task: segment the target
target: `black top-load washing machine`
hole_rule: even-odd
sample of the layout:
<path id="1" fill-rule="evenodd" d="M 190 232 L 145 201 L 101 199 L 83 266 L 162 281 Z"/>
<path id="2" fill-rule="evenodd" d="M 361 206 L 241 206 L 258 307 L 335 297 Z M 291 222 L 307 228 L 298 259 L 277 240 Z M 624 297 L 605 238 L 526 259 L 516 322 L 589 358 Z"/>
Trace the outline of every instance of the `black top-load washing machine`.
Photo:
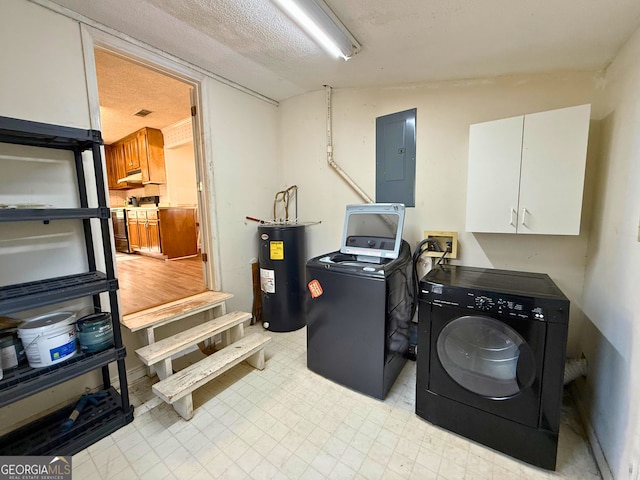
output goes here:
<path id="1" fill-rule="evenodd" d="M 569 301 L 551 279 L 544 274 L 447 265 L 434 268 L 420 282 L 416 399 L 416 413 L 430 422 L 537 466 L 555 470 L 560 418 L 569 311 Z"/>
<path id="2" fill-rule="evenodd" d="M 398 204 L 348 205 L 342 245 L 339 251 L 323 254 L 308 261 L 306 267 L 308 294 L 306 321 L 307 325 L 307 365 L 309 369 L 329 379 L 354 390 L 383 400 L 406 362 L 409 343 L 409 332 L 415 294 L 414 278 L 410 247 L 401 237 L 405 206 Z"/>

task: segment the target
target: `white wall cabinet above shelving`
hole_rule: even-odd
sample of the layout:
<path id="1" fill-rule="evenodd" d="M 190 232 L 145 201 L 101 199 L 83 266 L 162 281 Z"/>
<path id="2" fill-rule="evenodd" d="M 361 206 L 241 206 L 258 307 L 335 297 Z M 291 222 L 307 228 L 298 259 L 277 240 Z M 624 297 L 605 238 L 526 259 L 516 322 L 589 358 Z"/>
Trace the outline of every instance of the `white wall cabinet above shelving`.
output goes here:
<path id="1" fill-rule="evenodd" d="M 590 104 L 572 107 L 470 125 L 466 226 L 466 230 L 473 232 L 533 234 L 579 235 L 590 114 Z"/>

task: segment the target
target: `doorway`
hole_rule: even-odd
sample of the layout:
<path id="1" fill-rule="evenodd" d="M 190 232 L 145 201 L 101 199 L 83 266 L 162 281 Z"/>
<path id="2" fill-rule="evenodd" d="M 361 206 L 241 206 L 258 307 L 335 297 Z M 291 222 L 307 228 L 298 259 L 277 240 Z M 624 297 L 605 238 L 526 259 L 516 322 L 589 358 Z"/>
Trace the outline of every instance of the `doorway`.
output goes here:
<path id="1" fill-rule="evenodd" d="M 207 270 L 203 260 L 207 258 L 203 240 L 202 201 L 200 194 L 196 145 L 192 133 L 192 85 L 104 48 L 96 47 L 94 51 L 100 112 L 101 133 L 104 139 L 111 214 L 119 218 L 118 229 L 114 219 L 117 270 L 120 288 L 121 313 L 124 315 L 171 302 L 208 290 Z M 145 162 L 138 161 L 144 156 Z"/>

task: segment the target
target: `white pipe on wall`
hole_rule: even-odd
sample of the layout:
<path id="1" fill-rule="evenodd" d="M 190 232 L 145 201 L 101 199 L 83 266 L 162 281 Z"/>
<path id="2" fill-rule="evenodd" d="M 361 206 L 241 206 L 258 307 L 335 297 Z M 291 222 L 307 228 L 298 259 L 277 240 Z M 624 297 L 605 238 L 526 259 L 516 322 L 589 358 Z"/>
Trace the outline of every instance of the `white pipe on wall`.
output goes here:
<path id="1" fill-rule="evenodd" d="M 331 106 L 332 94 L 332 87 L 325 84 L 327 107 L 327 162 L 360 197 L 367 203 L 375 203 L 349 176 L 333 159 L 332 132 L 332 110 Z"/>

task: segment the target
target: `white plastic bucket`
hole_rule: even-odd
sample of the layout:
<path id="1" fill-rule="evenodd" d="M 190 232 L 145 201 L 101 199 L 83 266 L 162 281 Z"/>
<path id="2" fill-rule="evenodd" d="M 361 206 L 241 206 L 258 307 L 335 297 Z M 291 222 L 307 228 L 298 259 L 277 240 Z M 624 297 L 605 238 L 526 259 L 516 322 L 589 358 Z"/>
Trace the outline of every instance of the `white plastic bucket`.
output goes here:
<path id="1" fill-rule="evenodd" d="M 18 327 L 18 335 L 22 341 L 29 364 L 33 368 L 39 368 L 55 364 L 70 358 L 76 353 L 77 349 L 75 323 L 75 314 L 71 312 L 55 312 L 33 318 Z"/>

